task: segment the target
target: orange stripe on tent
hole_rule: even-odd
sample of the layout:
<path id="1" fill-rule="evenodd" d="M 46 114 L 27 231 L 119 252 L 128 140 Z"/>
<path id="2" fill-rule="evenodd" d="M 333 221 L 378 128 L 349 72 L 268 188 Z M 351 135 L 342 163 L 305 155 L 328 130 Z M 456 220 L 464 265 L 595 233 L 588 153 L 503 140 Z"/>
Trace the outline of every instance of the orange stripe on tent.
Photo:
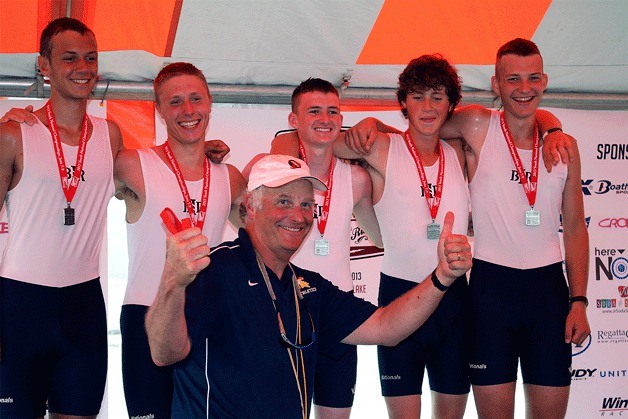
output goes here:
<path id="1" fill-rule="evenodd" d="M 394 64 L 405 65 L 412 59 L 423 54 L 441 53 L 453 63 L 482 65 L 493 64 L 497 50 L 502 44 L 516 37 L 531 39 L 549 6 L 552 0 L 521 1 L 517 0 L 459 0 L 437 1 L 415 0 L 386 0 L 358 59 L 356 64 Z"/>
<path id="2" fill-rule="evenodd" d="M 89 27 L 93 31 L 94 16 L 95 6 L 96 1 L 88 2 L 84 0 L 72 0 L 71 4 L 70 17 L 74 18 L 82 22 Z"/>
<path id="3" fill-rule="evenodd" d="M 154 102 L 150 101 L 131 101 L 107 100 L 106 104 L 107 108 L 107 118 L 117 123 L 122 132 L 124 144 L 126 148 L 133 149 L 150 147 L 155 145 L 155 126 L 154 121 L 155 115 Z"/>
<path id="4" fill-rule="evenodd" d="M 2 23 L 0 26 L 0 52 L 5 53 L 19 53 L 34 52 L 38 51 L 38 46 L 39 42 L 38 37 L 44 27 L 39 25 L 38 13 L 42 12 L 41 5 L 42 1 L 31 1 L 27 2 L 11 1 L 3 1 L 0 5 L 0 20 Z M 46 14 L 50 16 L 50 4 L 48 4 L 46 9 L 48 9 Z M 43 25 L 47 24 L 47 20 Z"/>
<path id="5" fill-rule="evenodd" d="M 83 21 L 90 26 L 96 35 L 99 51 L 126 50 L 143 50 L 162 57 L 165 53 L 169 34 L 169 26 L 163 24 L 171 21 L 175 5 L 180 0 L 126 0 L 124 1 L 101 1 L 85 2 L 83 14 L 85 18 Z"/>

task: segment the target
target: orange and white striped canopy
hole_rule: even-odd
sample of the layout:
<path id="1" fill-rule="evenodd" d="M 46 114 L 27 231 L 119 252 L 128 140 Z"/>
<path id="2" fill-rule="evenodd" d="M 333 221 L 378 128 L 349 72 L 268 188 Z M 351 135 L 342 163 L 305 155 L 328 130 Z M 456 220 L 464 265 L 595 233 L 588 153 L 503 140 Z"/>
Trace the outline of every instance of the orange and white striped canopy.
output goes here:
<path id="1" fill-rule="evenodd" d="M 34 77 L 39 33 L 51 19 L 68 15 L 84 21 L 96 34 L 100 52 L 100 71 L 103 78 L 128 81 L 151 80 L 166 62 L 190 61 L 202 69 L 210 84 L 295 85 L 309 76 L 323 77 L 337 84 L 346 79 L 354 87 L 395 87 L 399 73 L 410 59 L 425 53 L 441 53 L 457 66 L 466 89 L 489 90 L 496 48 L 514 37 L 530 38 L 538 44 L 544 56 L 546 70 L 550 78 L 550 92 L 598 92 L 625 93 L 628 89 L 628 0 L 314 0 L 310 1 L 272 0 L 0 0 L 0 76 Z"/>

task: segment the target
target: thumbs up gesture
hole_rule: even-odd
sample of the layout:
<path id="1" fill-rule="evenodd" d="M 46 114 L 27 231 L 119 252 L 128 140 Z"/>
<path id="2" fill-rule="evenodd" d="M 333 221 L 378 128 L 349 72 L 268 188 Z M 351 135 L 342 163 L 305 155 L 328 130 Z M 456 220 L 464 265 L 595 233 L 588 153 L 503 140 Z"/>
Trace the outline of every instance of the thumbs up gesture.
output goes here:
<path id="1" fill-rule="evenodd" d="M 471 248 L 466 236 L 459 234 L 452 234 L 452 230 L 454 219 L 454 213 L 448 212 L 445 217 L 442 230 L 437 248 L 439 261 L 436 272 L 437 276 L 444 285 L 448 286 L 455 281 L 455 279 L 464 274 L 472 267 L 472 261 Z"/>

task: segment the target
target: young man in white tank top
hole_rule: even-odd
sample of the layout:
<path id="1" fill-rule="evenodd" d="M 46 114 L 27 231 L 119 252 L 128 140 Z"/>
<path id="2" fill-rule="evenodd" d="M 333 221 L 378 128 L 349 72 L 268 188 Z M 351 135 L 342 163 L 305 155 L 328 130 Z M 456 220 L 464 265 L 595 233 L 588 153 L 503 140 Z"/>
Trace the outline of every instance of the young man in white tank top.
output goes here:
<path id="1" fill-rule="evenodd" d="M 564 417 L 567 406 L 570 380 L 569 369 L 571 358 L 570 343 L 579 344 L 590 334 L 586 313 L 586 293 L 588 278 L 588 235 L 585 227 L 578 148 L 574 140 L 571 145 L 572 157 L 566 165 L 560 163 L 551 174 L 538 170 L 539 130 L 534 118 L 548 80 L 538 48 L 530 40 L 516 39 L 503 45 L 497 53 L 495 73 L 491 81 L 493 91 L 502 99 L 503 111 L 501 115 L 479 107 L 470 108 L 453 117 L 456 129 L 450 135 L 463 137 L 468 145 L 467 160 L 476 232 L 476 257 L 505 268 L 516 268 L 515 273 L 533 272 L 552 263 L 557 266 L 557 285 L 564 285 L 558 234 L 559 216 L 562 212 L 563 239 L 570 300 L 566 291 L 552 300 L 550 306 L 565 307 L 564 312 L 544 316 L 534 327 L 541 331 L 549 329 L 549 324 L 555 319 L 558 324 L 542 355 L 520 360 L 526 393 L 526 410 L 533 417 Z M 516 369 L 510 373 L 513 380 L 482 378 L 483 370 L 472 369 L 472 380 L 477 409 L 481 417 L 513 417 Z M 491 196 L 499 187 L 485 187 L 487 178 L 507 178 L 504 193 L 514 195 L 511 199 Z M 549 367 L 537 364 L 543 358 L 548 358 L 555 354 L 562 369 L 555 373 Z M 493 228 L 506 232 L 518 242 L 507 244 L 495 239 Z M 474 344 L 472 357 L 480 355 L 486 342 L 479 341 Z M 480 339 L 481 329 L 489 326 L 475 320 L 475 338 Z M 521 203 L 517 208 L 501 208 L 500 202 Z M 472 302 L 476 312 L 482 310 L 482 303 L 474 296 Z M 493 225 L 484 223 L 489 211 L 494 215 Z M 503 253 L 515 247 L 518 255 L 507 256 Z M 500 161 L 495 161 L 497 148 L 506 151 L 501 153 Z M 519 180 L 523 176 L 528 178 L 524 188 Z M 508 163 L 509 170 L 498 170 L 503 164 Z M 551 280 L 541 277 L 540 286 Z M 472 358 L 471 365 L 483 364 Z M 491 207 L 482 212 L 482 205 Z M 547 128 L 541 132 L 555 131 Z M 526 369 L 531 371 L 527 378 Z"/>
<path id="2" fill-rule="evenodd" d="M 313 175 L 325 182 L 328 188 L 327 192 L 315 191 L 315 224 L 292 260 L 297 266 L 317 272 L 344 291 L 352 292 L 353 288 L 350 264 L 350 227 L 353 214 L 373 244 L 381 246 L 381 236 L 371 199 L 371 181 L 365 169 L 360 166 L 349 164 L 333 156 L 332 145 L 340 132 L 342 123 L 338 90 L 328 81 L 311 77 L 295 88 L 292 97 L 292 110 L 288 118 L 289 124 L 297 131 L 279 136 L 272 143 L 271 154 L 286 154 L 301 158 L 307 163 Z M 317 418 L 349 418 L 355 389 L 357 369 L 357 347 L 339 344 L 334 349 L 320 353 L 317 363 L 314 387 L 314 403 Z M 261 157 L 257 156 L 248 167 Z"/>
<path id="3" fill-rule="evenodd" d="M 67 417 L 95 417 L 99 411 L 104 391 L 107 365 L 107 344 L 105 307 L 99 280 L 99 257 L 107 204 L 114 191 L 113 178 L 113 160 L 123 146 L 120 131 L 114 122 L 91 117 L 86 114 L 87 101 L 97 80 L 98 58 L 95 34 L 76 19 L 60 18 L 50 23 L 42 32 L 38 65 L 43 75 L 50 80 L 51 94 L 46 106 L 33 112 L 36 122 L 32 127 L 11 122 L 0 126 L 0 205 L 6 203 L 12 231 L 0 267 L 0 316 L 1 326 L 0 398 L 11 403 L 0 403 L 0 417 L 43 417 L 47 408 L 51 415 Z"/>
<path id="4" fill-rule="evenodd" d="M 425 55 L 411 61 L 399 77 L 398 99 L 403 113 L 408 119 L 409 127 L 405 133 L 379 136 L 364 159 L 372 167 L 369 171 L 373 185 L 373 198 L 375 210 L 381 227 L 385 250 L 379 292 L 379 305 L 384 306 L 425 278 L 437 263 L 436 240 L 446 213 L 450 211 L 455 214 L 454 232 L 466 235 L 468 225 L 469 199 L 464 172 L 464 160 L 461 148 L 455 148 L 440 140 L 439 133 L 441 127 L 451 115 L 460 98 L 460 81 L 454 68 L 442 57 Z M 408 338 L 393 348 L 378 347 L 380 379 L 390 418 L 418 418 L 421 411 L 421 389 L 425 368 L 428 372 L 433 402 L 434 417 L 462 418 L 470 388 L 466 371 L 467 363 L 464 351 L 467 327 L 465 320 L 468 289 L 466 277 L 462 276 L 456 280 L 428 321 Z M 354 159 L 363 157 L 337 142 L 333 152 L 342 157 Z"/>
<path id="5" fill-rule="evenodd" d="M 166 256 L 166 228 L 159 215 L 166 207 L 171 209 L 176 217 L 200 229 L 211 247 L 219 244 L 228 218 L 238 228 L 241 224 L 238 207 L 240 195 L 246 187 L 246 183 L 239 171 L 232 165 L 211 163 L 205 153 L 205 134 L 209 121 L 212 99 L 203 73 L 190 63 L 173 63 L 163 68 L 157 76 L 154 83 L 156 109 L 166 124 L 168 137 L 164 144 L 144 150 L 123 150 L 115 161 L 116 197 L 125 201 L 129 248 L 129 279 L 121 313 L 123 382 L 129 417 L 170 417 L 173 391 L 173 367 L 158 367 L 153 364 L 144 325 L 145 314 L 155 297 Z"/>

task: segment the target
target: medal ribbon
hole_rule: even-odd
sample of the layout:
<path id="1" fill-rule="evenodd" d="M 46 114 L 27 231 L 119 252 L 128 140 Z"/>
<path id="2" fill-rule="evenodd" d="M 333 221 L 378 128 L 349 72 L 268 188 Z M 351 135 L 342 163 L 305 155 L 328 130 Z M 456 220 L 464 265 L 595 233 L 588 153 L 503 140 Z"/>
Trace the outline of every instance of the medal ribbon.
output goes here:
<path id="1" fill-rule="evenodd" d="M 77 190 L 81 176 L 85 157 L 88 131 L 88 116 L 85 114 L 81 131 L 76 160 L 75 167 L 72 177 L 69 179 L 60 137 L 53 112 L 51 103 L 49 100 L 45 106 L 46 113 L 52 138 L 53 145 L 55 153 L 55 159 L 57 163 L 61 181 L 61 185 L 69 207 Z"/>
<path id="2" fill-rule="evenodd" d="M 439 140 L 438 144 L 439 160 L 439 165 L 437 177 L 437 182 L 435 196 L 432 198 L 431 192 L 428 183 L 426 173 L 419 154 L 408 130 L 405 132 L 404 139 L 408 149 L 414 160 L 417 169 L 428 206 L 433 222 L 435 221 L 441 201 L 444 179 L 444 172 L 445 162 L 443 148 Z"/>
<path id="3" fill-rule="evenodd" d="M 539 158 L 540 140 L 537 126 L 535 123 L 532 150 L 532 163 L 530 181 L 528 182 L 522 162 L 514 143 L 511 133 L 506 123 L 503 112 L 500 115 L 500 124 L 513 161 L 530 206 L 533 210 L 535 204 L 538 180 L 539 164 Z"/>
<path id="4" fill-rule="evenodd" d="M 327 222 L 330 208 L 331 198 L 333 183 L 333 174 L 335 166 L 335 158 L 332 157 L 329 170 L 328 181 L 326 182 L 327 190 L 324 194 L 323 208 L 321 214 L 317 219 L 317 227 L 322 238 L 323 237 Z M 302 159 L 307 163 L 307 159 L 303 143 L 299 140 L 299 146 L 300 152 Z"/>
<path id="5" fill-rule="evenodd" d="M 167 158 L 170 163 L 180 188 L 189 216 L 192 226 L 195 226 L 202 230 L 204 225 L 208 202 L 210 179 L 210 166 L 207 158 L 204 159 L 204 168 L 203 185 L 200 210 L 197 215 L 192 203 L 190 195 L 178 163 L 167 141 L 164 146 L 164 150 Z"/>

